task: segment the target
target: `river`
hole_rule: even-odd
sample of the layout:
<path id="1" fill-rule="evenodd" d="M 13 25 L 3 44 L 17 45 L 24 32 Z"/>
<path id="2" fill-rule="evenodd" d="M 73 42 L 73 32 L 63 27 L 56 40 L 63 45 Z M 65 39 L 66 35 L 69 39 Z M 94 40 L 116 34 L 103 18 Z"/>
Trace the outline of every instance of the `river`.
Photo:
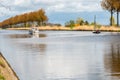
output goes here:
<path id="1" fill-rule="evenodd" d="M 116 80 L 120 79 L 120 33 L 114 32 L 103 32 L 100 34 L 94 34 L 91 32 L 71 31 L 40 31 L 40 35 L 30 35 L 29 36 L 28 31 L 6 30 L 0 30 L 0 50 L 4 56 L 10 64 L 21 80 Z"/>

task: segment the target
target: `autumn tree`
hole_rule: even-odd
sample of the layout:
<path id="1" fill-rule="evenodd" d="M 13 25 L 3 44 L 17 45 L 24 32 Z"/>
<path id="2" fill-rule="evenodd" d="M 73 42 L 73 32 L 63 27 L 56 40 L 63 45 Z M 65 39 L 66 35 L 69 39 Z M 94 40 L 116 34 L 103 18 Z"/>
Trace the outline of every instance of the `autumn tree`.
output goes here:
<path id="1" fill-rule="evenodd" d="M 113 16 L 111 18 L 110 16 L 110 21 L 112 21 L 112 25 L 115 26 L 116 22 L 115 24 L 115 20 Z"/>
<path id="2" fill-rule="evenodd" d="M 36 14 L 38 23 L 39 25 L 43 25 L 43 22 L 47 21 L 48 19 L 46 15 L 45 16 L 45 11 L 43 9 L 39 9 L 41 10 L 38 10 Z"/>
<path id="3" fill-rule="evenodd" d="M 103 0 L 101 3 L 102 8 L 111 12 L 111 18 L 110 16 L 111 21 L 110 19 L 110 25 L 113 25 L 112 21 L 113 23 L 112 19 L 113 20 L 112 18 L 114 18 L 113 15 L 114 12 L 118 13 L 117 14 L 117 26 L 119 26 L 119 19 L 120 5 L 120 0 Z"/>
<path id="4" fill-rule="evenodd" d="M 114 10 L 115 12 L 114 4 L 114 0 L 102 0 L 101 5 L 104 10 L 108 10 L 111 14 L 111 15 L 110 19 L 111 17 L 110 23 L 111 27 L 113 25 L 112 21 Z"/>
<path id="5" fill-rule="evenodd" d="M 24 26 L 27 26 L 27 23 L 31 22 L 32 23 L 37 22 L 42 23 L 47 21 L 48 19 L 48 17 L 46 15 L 44 10 L 42 9 L 40 9 L 40 10 L 27 13 L 21 14 L 22 15 L 17 15 L 8 19 L 7 19 L 0 23 L 1 26 L 6 26 L 13 25 L 11 26 L 19 24 L 24 24 Z"/>
<path id="6" fill-rule="evenodd" d="M 117 13 L 117 26 L 119 26 L 119 18 L 120 6 L 120 0 L 114 0 L 114 6 L 115 10 Z"/>

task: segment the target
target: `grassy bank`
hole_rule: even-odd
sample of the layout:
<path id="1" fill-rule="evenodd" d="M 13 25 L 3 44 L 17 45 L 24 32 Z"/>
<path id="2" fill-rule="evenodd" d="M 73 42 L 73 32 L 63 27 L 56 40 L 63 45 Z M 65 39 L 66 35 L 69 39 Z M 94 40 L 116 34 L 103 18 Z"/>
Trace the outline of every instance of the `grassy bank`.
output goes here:
<path id="1" fill-rule="evenodd" d="M 11 67 L 6 60 L 2 55 L 0 52 L 0 80 L 19 80 L 19 79 Z"/>
<path id="2" fill-rule="evenodd" d="M 60 30 L 71 31 L 69 30 L 73 31 L 71 30 L 75 31 L 73 30 L 78 31 L 93 31 L 94 30 L 94 26 L 79 26 L 71 28 L 70 27 L 66 27 L 60 26 L 62 27 L 54 26 L 52 27 L 48 26 L 41 26 L 43 27 L 38 27 L 40 31 L 41 30 Z M 100 26 L 102 27 L 97 28 L 98 30 L 105 31 L 109 31 L 120 32 L 120 28 L 119 27 L 111 26 L 106 26 L 108 27 L 104 26 Z M 28 30 L 31 28 L 8 28 L 6 29 L 13 30 Z"/>

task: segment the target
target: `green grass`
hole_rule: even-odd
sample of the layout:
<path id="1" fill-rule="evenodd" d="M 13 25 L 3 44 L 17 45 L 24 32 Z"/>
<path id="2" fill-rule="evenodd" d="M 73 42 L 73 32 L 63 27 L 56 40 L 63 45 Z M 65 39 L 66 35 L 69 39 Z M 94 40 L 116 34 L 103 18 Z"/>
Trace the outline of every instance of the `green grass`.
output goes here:
<path id="1" fill-rule="evenodd" d="M 5 80 L 4 76 L 0 75 L 0 80 Z"/>

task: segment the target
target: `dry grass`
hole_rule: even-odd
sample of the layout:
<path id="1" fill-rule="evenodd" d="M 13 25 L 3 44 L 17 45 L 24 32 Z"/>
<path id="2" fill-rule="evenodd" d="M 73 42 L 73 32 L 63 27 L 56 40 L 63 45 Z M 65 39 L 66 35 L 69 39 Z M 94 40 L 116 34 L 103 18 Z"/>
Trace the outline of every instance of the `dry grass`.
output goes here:
<path id="1" fill-rule="evenodd" d="M 5 68 L 5 65 L 3 61 L 1 59 L 0 62 L 0 66 L 4 68 Z"/>
<path id="2" fill-rule="evenodd" d="M 15 74 L 9 65 L 6 61 L 4 57 L 3 59 L 3 57 L 0 53 L 0 80 L 19 80 L 16 76 Z"/>
<path id="3" fill-rule="evenodd" d="M 100 29 L 100 30 L 105 31 L 120 31 L 120 27 L 111 26 L 107 27 L 102 26 Z"/>
<path id="4" fill-rule="evenodd" d="M 75 27 L 72 29 L 68 27 L 61 26 L 61 27 L 56 26 L 50 27 L 52 26 L 44 26 L 38 27 L 40 31 L 41 30 L 67 30 L 65 31 L 69 30 L 73 30 L 86 31 L 93 31 L 94 30 L 94 26 L 87 26 L 83 25 L 85 26 L 79 26 Z M 119 27 L 109 26 L 110 27 L 101 26 L 99 29 L 99 30 L 104 31 L 120 31 L 120 28 Z M 29 30 L 31 28 L 7 28 L 10 30 Z"/>
<path id="5" fill-rule="evenodd" d="M 23 27 L 25 28 L 6 28 L 9 30 L 29 30 L 31 28 L 27 28 Z"/>

